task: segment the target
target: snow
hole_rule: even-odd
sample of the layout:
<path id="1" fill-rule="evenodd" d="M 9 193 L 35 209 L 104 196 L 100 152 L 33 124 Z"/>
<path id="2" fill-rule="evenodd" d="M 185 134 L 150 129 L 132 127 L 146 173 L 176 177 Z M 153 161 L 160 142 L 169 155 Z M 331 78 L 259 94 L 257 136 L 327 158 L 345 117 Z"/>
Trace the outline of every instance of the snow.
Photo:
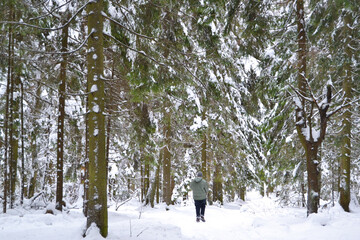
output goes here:
<path id="1" fill-rule="evenodd" d="M 194 122 L 192 126 L 190 126 L 190 130 L 195 131 L 203 127 L 206 128 L 208 127 L 208 124 L 206 120 L 202 120 L 200 116 L 196 116 L 194 119 Z"/>
<path id="2" fill-rule="evenodd" d="M 98 88 L 96 84 L 95 84 L 93 85 L 92 86 L 90 92 L 92 93 L 98 91 Z"/>
<path id="3" fill-rule="evenodd" d="M 245 57 L 241 59 L 240 60 L 243 65 L 244 63 L 244 68 L 246 72 L 251 72 L 249 71 L 254 70 L 257 76 L 260 76 L 261 68 L 260 70 L 259 64 L 259 60 L 251 56 L 247 56 L 249 57 Z"/>
<path id="4" fill-rule="evenodd" d="M 194 101 L 197 107 L 199 112 L 201 112 L 202 107 L 201 106 L 200 101 L 196 94 L 197 93 L 195 93 L 193 88 L 188 86 L 186 89 L 188 96 L 188 100 L 190 101 Z"/>
<path id="5" fill-rule="evenodd" d="M 117 212 L 114 205 L 109 208 L 109 233 L 106 239 L 113 240 L 124 239 L 163 240 L 203 240 L 266 239 L 311 239 L 326 240 L 339 239 L 354 240 L 359 238 L 360 210 L 357 206 L 351 206 L 352 213 L 345 213 L 338 204 L 330 208 L 320 209 L 319 213 L 306 217 L 306 209 L 300 208 L 283 207 L 279 205 L 277 199 L 273 197 L 262 197 L 256 192 L 247 193 L 247 200 L 228 203 L 220 207 L 215 205 L 206 207 L 205 217 L 207 221 L 203 223 L 195 223 L 195 210 L 192 200 L 185 201 L 181 204 L 170 206 L 167 212 L 164 204 L 155 205 L 155 208 L 143 207 L 138 201 L 134 199 L 119 207 Z M 45 214 L 45 210 L 39 210 L 19 208 L 9 211 L 5 214 L 0 214 L 0 239 L 23 240 L 43 240 L 47 239 L 58 240 L 66 239 L 81 240 L 95 240 L 102 239 L 97 226 L 91 226 L 87 231 L 87 237 L 83 239 L 82 235 L 85 230 L 86 220 L 82 213 L 82 209 L 72 209 L 67 213 Z"/>
<path id="6" fill-rule="evenodd" d="M 99 113 L 100 109 L 98 105 L 96 104 L 95 104 L 92 109 L 94 111 L 92 112 Z"/>
<path id="7" fill-rule="evenodd" d="M 307 141 L 308 141 L 312 140 L 310 138 L 312 137 L 314 142 L 317 142 L 320 136 L 320 130 L 312 129 L 311 134 L 310 133 L 310 129 L 308 125 L 306 128 L 302 128 L 302 132 L 305 137 Z"/>

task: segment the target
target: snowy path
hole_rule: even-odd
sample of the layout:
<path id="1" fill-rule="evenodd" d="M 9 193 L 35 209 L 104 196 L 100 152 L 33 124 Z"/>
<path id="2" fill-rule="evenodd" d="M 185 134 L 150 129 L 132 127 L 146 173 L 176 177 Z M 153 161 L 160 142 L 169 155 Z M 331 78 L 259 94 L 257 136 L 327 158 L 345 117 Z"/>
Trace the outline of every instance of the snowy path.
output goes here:
<path id="1" fill-rule="evenodd" d="M 133 237 L 140 233 L 138 239 L 150 240 L 161 239 L 168 239 L 219 240 L 256 239 L 260 240 L 299 239 L 337 240 L 341 239 L 348 240 L 355 240 L 360 238 L 360 212 L 349 214 L 336 207 L 313 216 L 306 218 L 306 209 L 290 208 L 283 208 L 277 207 L 273 201 L 265 198 L 253 201 L 242 206 L 239 204 L 231 203 L 221 208 L 214 206 L 207 206 L 206 213 L 206 223 L 195 223 L 194 206 L 180 207 L 174 207 L 169 211 L 165 211 L 164 208 L 158 207 L 160 209 L 147 209 L 143 212 L 140 220 L 132 220 L 132 227 Z M 109 239 L 133 239 L 129 235 L 113 234 Z M 123 232 L 129 232 L 129 224 L 122 227 Z"/>
<path id="2" fill-rule="evenodd" d="M 281 208 L 272 200 L 268 198 L 254 198 L 242 205 L 238 203 L 227 204 L 221 208 L 216 206 L 207 206 L 205 215 L 207 223 L 195 223 L 194 205 L 184 206 L 173 206 L 167 212 L 164 205 L 159 205 L 152 209 L 148 207 L 141 208 L 139 202 L 133 201 L 120 207 L 118 211 L 109 210 L 109 234 L 107 239 L 114 240 L 128 240 L 132 239 L 153 240 L 243 240 L 266 240 L 293 239 L 298 240 L 303 239 L 332 240 L 353 240 L 360 239 L 360 209 L 352 207 L 353 213 L 344 213 L 339 206 L 325 210 L 318 214 L 306 218 L 306 209 L 290 208 Z M 27 211 L 23 210 L 11 210 L 6 214 L 0 214 L 0 240 L 7 240 L 69 240 L 77 240 L 84 239 L 81 235 L 86 222 L 80 210 L 73 210 L 68 214 L 46 215 L 41 211 Z M 95 240 L 102 239 L 96 229 L 91 229 L 85 240 Z M 139 220 L 140 210 L 141 210 L 141 217 Z"/>

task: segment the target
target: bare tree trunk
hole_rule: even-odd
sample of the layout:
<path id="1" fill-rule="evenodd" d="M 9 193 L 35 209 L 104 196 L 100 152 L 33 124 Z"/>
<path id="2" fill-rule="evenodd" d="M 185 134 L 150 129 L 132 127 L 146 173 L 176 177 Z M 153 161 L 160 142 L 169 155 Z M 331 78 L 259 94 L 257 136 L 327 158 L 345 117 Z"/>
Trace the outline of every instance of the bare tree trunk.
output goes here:
<path id="1" fill-rule="evenodd" d="M 83 171 L 82 172 L 82 183 L 84 188 L 83 203 L 83 210 L 84 216 L 88 217 L 88 208 L 89 180 L 89 134 L 88 119 L 88 115 L 86 115 L 85 118 L 85 156 L 84 161 L 82 167 Z M 86 111 L 87 113 L 89 109 L 88 98 L 86 100 Z M 87 89 L 88 93 L 90 89 Z"/>
<path id="2" fill-rule="evenodd" d="M 150 184 L 149 191 L 148 189 L 148 194 L 146 202 L 146 204 L 150 204 L 151 207 L 154 208 L 155 204 L 154 205 L 155 199 L 156 191 L 158 183 L 158 178 L 155 176 L 159 175 L 159 166 L 157 166 L 155 171 L 155 175 Z"/>
<path id="3" fill-rule="evenodd" d="M 7 81 L 6 94 L 5 117 L 4 123 L 5 135 L 5 143 L 4 145 L 5 149 L 4 160 L 5 164 L 4 169 L 4 194 L 3 213 L 6 213 L 7 209 L 7 202 L 9 186 L 9 175 L 8 164 L 9 160 L 8 156 L 9 146 L 9 139 L 8 135 L 9 131 L 9 114 L 10 96 L 11 82 L 13 69 L 12 64 L 13 66 L 12 52 L 13 46 L 12 48 L 13 40 L 13 32 L 12 25 L 9 25 L 9 29 L 8 34 L 9 34 L 8 53 L 8 64 Z M 13 13 L 13 6 L 12 4 L 8 7 L 10 8 L 9 19 L 10 21 L 14 20 L 12 19 Z"/>
<path id="4" fill-rule="evenodd" d="M 111 116 L 112 112 L 109 108 L 109 113 L 107 121 L 106 134 L 106 164 L 107 172 L 109 172 L 110 171 L 109 162 L 110 143 L 111 127 Z M 111 200 L 112 192 L 112 184 L 110 179 L 107 179 L 108 185 L 108 195 Z"/>
<path id="5" fill-rule="evenodd" d="M 143 202 L 145 197 L 144 182 L 144 167 L 143 160 L 144 162 L 143 157 L 143 148 L 140 148 L 140 153 L 141 151 L 140 155 L 141 157 L 140 164 L 141 162 L 140 167 L 140 173 L 141 177 L 140 178 L 140 186 L 141 192 L 140 201 Z"/>
<path id="6" fill-rule="evenodd" d="M 306 154 L 307 164 L 308 182 L 308 187 L 307 204 L 308 214 L 315 213 L 317 213 L 318 208 L 319 204 L 320 195 L 319 176 L 320 173 L 318 168 L 319 164 L 318 155 L 318 142 L 307 142 L 306 145 Z"/>
<path id="7" fill-rule="evenodd" d="M 246 189 L 246 187 L 244 186 L 240 186 L 239 191 L 239 198 L 244 201 L 245 201 Z"/>
<path id="8" fill-rule="evenodd" d="M 304 169 L 304 165 L 302 162 L 301 167 L 302 168 L 301 173 L 300 187 L 301 189 L 301 206 L 304 207 L 306 206 L 306 202 L 305 193 L 306 193 L 305 186 L 305 180 L 304 171 L 303 167 Z"/>
<path id="9" fill-rule="evenodd" d="M 25 152 L 24 145 L 24 120 L 23 97 L 24 93 L 23 86 L 23 82 L 21 82 L 21 100 L 20 98 L 21 106 L 21 197 L 20 201 L 21 205 L 23 205 L 24 197 L 25 192 L 26 194 L 25 184 L 26 180 L 25 173 L 25 163 L 24 150 Z"/>
<path id="10" fill-rule="evenodd" d="M 56 199 L 56 209 L 62 212 L 63 202 L 63 180 L 64 148 L 64 129 L 65 131 L 64 124 L 65 114 L 66 82 L 67 60 L 67 55 L 63 53 L 60 68 L 60 73 L 59 80 L 60 78 L 59 93 L 59 112 L 58 121 L 57 144 L 57 176 Z M 66 52 L 68 47 L 68 26 L 64 26 L 62 34 L 62 52 Z"/>
<path id="11" fill-rule="evenodd" d="M 163 201 L 168 205 L 172 204 L 171 203 L 172 190 L 171 185 L 171 155 L 170 151 L 171 135 L 171 120 L 170 113 L 166 111 L 165 115 L 164 124 L 165 124 L 164 129 L 165 142 L 163 150 Z"/>
<path id="12" fill-rule="evenodd" d="M 219 162 L 219 160 L 216 160 L 215 167 L 214 177 L 213 184 L 213 200 L 214 202 L 219 201 L 222 205 L 223 203 L 223 193 L 222 180 L 221 165 Z"/>
<path id="13" fill-rule="evenodd" d="M 144 192 L 146 199 L 147 197 L 147 196 L 150 186 L 150 166 L 148 157 L 147 157 L 143 160 L 145 161 L 144 164 Z"/>
<path id="14" fill-rule="evenodd" d="M 40 98 L 41 92 L 41 85 L 42 84 L 38 83 L 36 93 L 35 108 L 33 112 L 32 110 L 32 115 L 34 116 L 33 125 L 33 129 L 34 129 L 30 136 L 30 142 L 31 160 L 32 162 L 31 167 L 33 170 L 33 174 L 31 175 L 28 190 L 28 198 L 30 198 L 34 196 L 35 192 L 38 174 L 38 159 L 37 161 L 38 152 L 37 139 L 39 131 L 39 125 L 37 121 L 38 117 L 38 113 L 40 112 L 41 106 Z"/>
<path id="15" fill-rule="evenodd" d="M 51 146 L 51 139 L 50 141 L 51 129 L 52 125 L 51 124 L 51 119 L 52 119 L 50 114 L 48 114 L 46 135 L 47 135 L 47 146 L 45 151 L 46 163 L 46 168 L 45 173 L 43 179 L 43 183 L 42 190 L 47 194 L 45 190 L 46 186 L 51 186 L 49 187 L 53 188 L 55 184 L 55 170 L 56 166 L 54 166 L 54 161 L 52 157 L 51 156 L 51 150 L 50 152 Z M 45 196 L 51 201 L 52 201 L 54 197 L 53 193 L 51 190 L 50 195 L 51 196 Z"/>
<path id="16" fill-rule="evenodd" d="M 88 71 L 87 85 L 90 92 L 88 96 L 89 111 L 88 116 L 89 144 L 89 188 L 88 205 L 87 228 L 94 224 L 100 229 L 100 234 L 105 238 L 108 234 L 108 223 L 107 200 L 107 171 L 106 154 L 105 119 L 104 114 L 105 108 L 104 79 L 103 73 L 104 69 L 103 38 L 103 18 L 102 13 L 104 6 L 103 0 L 89 2 L 87 6 L 88 22 L 88 30 L 91 35 L 88 41 L 88 53 L 87 57 Z"/>
<path id="17" fill-rule="evenodd" d="M 20 128 L 19 130 L 20 122 L 20 84 L 21 82 L 19 74 L 13 71 L 12 76 L 11 74 L 12 80 L 11 88 L 11 92 L 10 99 L 11 97 L 10 106 L 10 135 L 11 147 L 10 154 L 11 158 L 10 169 L 10 208 L 13 208 L 14 206 L 16 196 L 15 195 L 16 186 L 19 155 L 19 142 Z M 12 47 L 12 51 L 14 54 L 14 37 L 13 40 Z M 15 15 L 14 13 L 13 19 L 15 19 Z M 14 62 L 13 65 L 14 67 Z"/>
<path id="18" fill-rule="evenodd" d="M 340 184 L 339 188 L 340 192 L 340 199 L 339 201 L 344 210 L 348 212 L 351 210 L 349 208 L 351 191 L 350 186 L 350 179 L 351 147 L 351 131 L 352 127 L 351 120 L 352 116 L 351 106 L 344 111 L 342 118 L 343 118 L 342 125 L 342 140 L 341 142 L 342 146 L 340 164 Z M 345 103 L 350 103 L 352 99 L 352 61 L 352 51 L 353 51 L 351 46 L 352 36 L 350 28 L 351 24 L 351 16 L 349 13 L 345 13 L 344 22 L 344 29 L 346 36 L 345 43 L 345 51 L 346 57 L 344 65 L 345 76 L 343 84 L 343 88 L 345 95 Z"/>
<path id="19" fill-rule="evenodd" d="M 207 173 L 207 135 L 205 130 L 204 130 L 202 138 L 201 153 L 201 163 L 202 165 L 201 170 L 203 174 L 205 180 L 206 179 L 207 179 L 208 174 Z M 202 120 L 205 120 L 205 110 L 203 110 L 202 116 Z"/>
<path id="20" fill-rule="evenodd" d="M 108 113 L 107 119 L 106 134 L 106 156 L 107 170 L 109 173 L 110 169 L 109 164 L 110 158 L 109 160 L 110 150 L 111 129 L 112 120 L 111 122 L 113 112 L 112 110 L 114 105 L 114 101 L 115 101 L 113 93 L 114 92 L 112 84 L 114 84 L 115 62 L 115 56 L 113 53 L 112 66 L 112 71 L 111 80 L 109 85 L 105 85 L 109 94 L 107 95 L 109 95 L 106 99 L 106 109 Z M 108 185 L 109 185 L 108 192 L 109 197 L 111 200 L 112 194 L 112 186 L 111 179 L 107 179 Z"/>
<path id="21" fill-rule="evenodd" d="M 160 184 L 161 186 L 160 179 L 160 174 L 162 166 L 163 152 L 161 149 L 158 163 L 158 168 L 156 174 L 156 203 L 159 204 L 160 202 Z"/>

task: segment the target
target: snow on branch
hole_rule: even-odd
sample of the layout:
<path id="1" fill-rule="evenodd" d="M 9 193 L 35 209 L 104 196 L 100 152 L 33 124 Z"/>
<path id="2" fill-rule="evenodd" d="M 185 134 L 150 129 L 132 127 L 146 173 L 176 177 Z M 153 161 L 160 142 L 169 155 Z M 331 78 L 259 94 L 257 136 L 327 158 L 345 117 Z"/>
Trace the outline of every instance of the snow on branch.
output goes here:
<path id="1" fill-rule="evenodd" d="M 169 67 L 167 65 L 158 61 L 152 57 L 148 55 L 143 51 L 140 51 L 129 46 L 123 43 L 112 36 L 108 34 L 104 33 L 103 32 L 104 36 L 106 36 L 112 39 L 124 47 L 125 47 L 144 56 L 158 64 L 165 67 Z"/>
<path id="2" fill-rule="evenodd" d="M 57 54 L 66 55 L 74 53 L 80 50 L 85 44 L 89 38 L 95 31 L 94 28 L 90 33 L 80 45 L 79 47 L 73 50 L 65 52 L 60 52 L 62 51 L 56 52 L 49 52 L 41 51 L 31 50 L 27 49 L 27 50 L 35 53 L 50 54 Z"/>
<path id="3" fill-rule="evenodd" d="M 47 3 L 42 2 L 44 3 L 40 3 L 48 12 L 47 14 L 40 16 L 28 19 L 31 21 L 44 18 L 45 17 L 50 15 L 54 15 L 53 14 L 56 10 L 60 9 L 64 6 L 68 4 L 74 0 L 69 0 L 64 3 L 54 8 L 55 9 L 48 10 L 45 5 Z"/>
<path id="4" fill-rule="evenodd" d="M 92 2 L 90 1 L 86 3 L 76 11 L 76 12 L 65 24 L 55 28 L 45 28 L 35 25 L 22 22 L 8 21 L 0 21 L 0 23 L 5 24 L 9 24 L 20 25 L 34 28 L 46 31 L 55 31 L 63 29 L 65 27 L 70 24 L 70 23 L 87 5 Z"/>
<path id="5" fill-rule="evenodd" d="M 305 80 L 306 86 L 307 86 L 310 93 L 311 97 L 313 101 L 312 102 L 316 104 L 317 109 L 321 109 L 319 107 L 319 105 L 314 95 L 313 96 L 313 92 L 309 83 L 306 77 Z"/>
<path id="6" fill-rule="evenodd" d="M 319 104 L 318 101 L 313 94 L 312 89 L 311 89 L 309 84 L 307 80 L 306 83 L 306 84 L 309 90 L 311 97 L 307 97 L 303 95 L 300 91 L 291 85 L 290 86 L 297 95 L 298 97 L 294 100 L 298 99 L 295 102 L 297 106 L 297 107 L 301 108 L 301 105 L 299 99 L 300 98 L 311 103 L 314 103 L 319 110 L 324 110 L 324 109 L 329 107 L 330 102 L 332 98 L 331 87 L 331 85 L 327 85 L 326 90 L 327 88 L 326 97 Z"/>
<path id="7" fill-rule="evenodd" d="M 340 111 L 346 108 L 352 107 L 351 106 L 355 103 L 360 102 L 360 98 L 358 99 L 357 99 L 346 104 L 341 104 L 343 105 L 339 106 L 335 109 L 327 114 L 327 116 L 328 118 Z"/>
<path id="8" fill-rule="evenodd" d="M 157 40 L 153 37 L 151 37 L 141 34 L 140 34 L 126 27 L 122 24 L 114 19 L 108 16 L 103 12 L 102 11 L 102 15 L 107 19 L 123 28 L 129 32 L 139 37 L 140 37 L 148 39 L 155 41 Z"/>
<path id="9" fill-rule="evenodd" d="M 299 91 L 291 85 L 290 86 L 293 90 L 298 96 L 299 97 L 311 103 L 314 103 L 314 101 L 316 99 L 312 98 L 307 97 L 300 93 L 300 91 Z"/>

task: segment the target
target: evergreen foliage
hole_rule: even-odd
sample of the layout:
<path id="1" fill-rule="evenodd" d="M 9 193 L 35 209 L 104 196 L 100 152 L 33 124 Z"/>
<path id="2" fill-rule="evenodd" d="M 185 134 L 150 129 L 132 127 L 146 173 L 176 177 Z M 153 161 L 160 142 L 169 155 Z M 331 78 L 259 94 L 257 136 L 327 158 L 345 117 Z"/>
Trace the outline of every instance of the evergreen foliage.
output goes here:
<path id="1" fill-rule="evenodd" d="M 93 217 L 97 205 L 118 204 L 132 197 L 137 197 L 146 204 L 163 201 L 171 205 L 189 198 L 189 182 L 200 169 L 210 184 L 209 202 L 223 202 L 243 198 L 247 190 L 256 189 L 264 194 L 277 193 L 284 204 L 304 207 L 307 191 L 306 153 L 296 131 L 295 99 L 303 90 L 298 84 L 299 73 L 296 1 L 151 0 L 57 1 L 34 1 L 14 0 L 0 2 L 0 165 L 0 197 L 4 211 L 20 203 L 22 186 L 24 199 L 31 199 L 31 206 L 39 207 L 55 201 L 57 168 L 59 101 L 64 90 L 65 106 L 63 114 L 63 198 L 67 206 L 90 207 L 88 227 L 97 220 Z M 319 125 L 319 115 L 311 110 L 315 100 L 319 103 L 325 99 L 327 86 L 331 86 L 332 98 L 328 112 L 331 116 L 324 140 L 319 148 L 317 169 L 321 178 L 320 199 L 333 203 L 341 197 L 343 209 L 359 195 L 359 95 L 360 4 L 356 1 L 309 1 L 304 1 L 304 19 L 307 45 L 306 50 L 306 98 L 303 106 L 316 129 Z M 89 7 L 97 2 L 102 3 L 103 34 L 96 33 L 104 42 L 97 46 L 89 17 L 92 11 Z M 59 89 L 61 66 L 66 54 L 66 88 Z M 68 29 L 68 45 L 65 53 L 61 42 L 66 25 Z M 104 198 L 98 203 L 88 201 L 100 191 Z M 103 49 L 103 54 L 89 55 L 98 47 Z M 20 163 L 23 148 L 24 166 Z M 102 138 L 98 147 L 96 137 Z M 102 235 L 106 236 L 106 222 Z M 101 189 L 94 188 L 99 182 Z M 100 72 L 94 73 L 96 66 Z"/>

